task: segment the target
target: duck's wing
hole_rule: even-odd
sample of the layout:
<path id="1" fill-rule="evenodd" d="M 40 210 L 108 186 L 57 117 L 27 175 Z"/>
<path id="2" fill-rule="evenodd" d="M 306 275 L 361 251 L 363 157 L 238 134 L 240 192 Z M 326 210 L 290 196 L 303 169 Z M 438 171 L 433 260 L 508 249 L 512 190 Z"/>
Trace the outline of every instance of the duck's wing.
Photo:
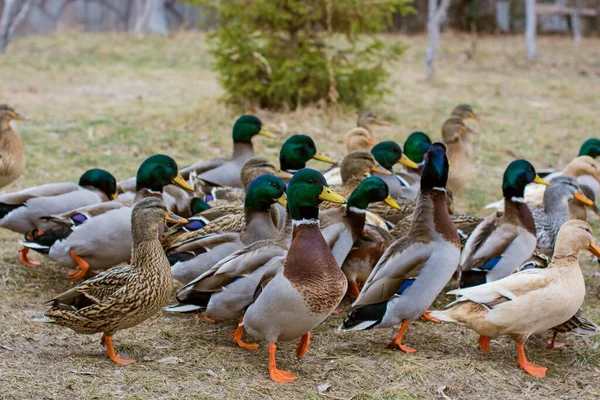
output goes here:
<path id="1" fill-rule="evenodd" d="M 46 197 L 52 197 L 79 190 L 81 187 L 75 183 L 65 182 L 55 183 L 42 185 L 22 190 L 18 192 L 3 194 L 5 195 L 0 196 L 0 203 L 13 204 L 22 204 L 31 198 Z"/>
<path id="2" fill-rule="evenodd" d="M 494 213 L 483 220 L 475 229 L 469 237 L 465 245 L 461 256 L 460 269 L 466 271 L 480 267 L 490 260 L 501 255 L 511 243 L 517 235 L 516 228 L 508 224 L 501 224 L 498 213 Z"/>
<path id="3" fill-rule="evenodd" d="M 423 265 L 430 255 L 431 249 L 428 245 L 428 243 L 416 242 L 401 239 L 392 244 L 385 252 L 373 270 L 355 302 L 352 304 L 353 309 L 366 305 L 379 303 L 389 299 L 397 291 L 400 286 L 413 270 Z"/>
<path id="4" fill-rule="evenodd" d="M 345 209 L 331 209 L 321 212 L 319 216 L 321 227 L 321 233 L 332 252 L 337 263 L 341 266 L 352 247 L 354 242 L 354 238 L 349 227 L 344 221 Z"/>
<path id="5" fill-rule="evenodd" d="M 199 174 L 216 168 L 222 165 L 226 162 L 225 158 L 220 157 L 211 160 L 199 161 L 188 166 L 180 169 L 180 172 L 185 179 L 188 179 L 190 172 L 194 171 L 195 173 Z"/>

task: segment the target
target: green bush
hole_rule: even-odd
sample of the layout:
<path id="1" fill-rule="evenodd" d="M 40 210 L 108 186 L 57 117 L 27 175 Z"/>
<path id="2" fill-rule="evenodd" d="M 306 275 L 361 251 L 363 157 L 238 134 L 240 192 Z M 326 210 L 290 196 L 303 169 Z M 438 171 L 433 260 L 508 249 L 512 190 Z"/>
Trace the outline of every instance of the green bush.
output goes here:
<path id="1" fill-rule="evenodd" d="M 361 107 L 367 98 L 380 96 L 386 92 L 382 85 L 389 75 L 385 68 L 384 63 L 398 58 L 407 47 L 395 39 L 386 43 L 375 35 L 390 27 L 393 13 L 405 14 L 412 11 L 409 0 L 186 0 L 191 3 L 203 5 L 208 13 L 216 19 L 218 27 L 208 35 L 212 43 L 211 49 L 222 86 L 227 90 L 227 100 L 237 105 L 295 109 L 301 105 L 320 102 L 341 103 Z"/>

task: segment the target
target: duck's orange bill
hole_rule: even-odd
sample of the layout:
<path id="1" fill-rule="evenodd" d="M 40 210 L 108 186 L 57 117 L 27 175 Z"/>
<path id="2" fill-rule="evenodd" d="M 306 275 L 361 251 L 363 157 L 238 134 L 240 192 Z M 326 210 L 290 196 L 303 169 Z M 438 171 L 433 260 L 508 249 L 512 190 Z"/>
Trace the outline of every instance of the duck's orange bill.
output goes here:
<path id="1" fill-rule="evenodd" d="M 600 247 L 596 244 L 592 242 L 588 247 L 588 250 L 597 257 L 600 258 Z"/>
<path id="2" fill-rule="evenodd" d="M 387 121 L 383 120 L 375 119 L 373 122 L 374 124 L 383 126 L 387 126 L 391 125 L 391 123 Z"/>
<path id="3" fill-rule="evenodd" d="M 480 121 L 480 118 L 474 113 L 470 113 L 469 116 L 469 118 L 473 119 L 477 121 Z"/>
<path id="4" fill-rule="evenodd" d="M 574 194 L 574 198 L 576 199 L 585 205 L 589 206 L 593 206 L 594 204 L 594 202 L 590 199 L 580 190 L 578 192 Z"/>
<path id="5" fill-rule="evenodd" d="M 372 138 L 368 138 L 367 140 L 367 144 L 371 146 L 374 146 L 378 144 L 378 142 Z"/>
<path id="6" fill-rule="evenodd" d="M 167 215 L 165 217 L 165 221 L 176 224 L 180 225 L 189 223 L 190 222 L 186 219 L 177 215 L 172 212 L 169 211 Z"/>
<path id="7" fill-rule="evenodd" d="M 290 179 L 294 176 L 293 175 L 284 171 L 278 170 L 274 175 L 282 179 Z"/>
<path id="8" fill-rule="evenodd" d="M 385 175 L 391 175 L 393 174 L 389 171 L 379 166 L 374 166 L 370 168 L 371 173 L 372 172 L 379 173 Z"/>

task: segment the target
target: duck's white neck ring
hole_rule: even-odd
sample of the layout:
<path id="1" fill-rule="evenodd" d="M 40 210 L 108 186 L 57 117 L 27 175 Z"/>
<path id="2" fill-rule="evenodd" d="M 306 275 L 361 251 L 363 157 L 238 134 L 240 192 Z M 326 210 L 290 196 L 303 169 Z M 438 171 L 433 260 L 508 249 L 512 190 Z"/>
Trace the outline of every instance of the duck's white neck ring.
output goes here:
<path id="1" fill-rule="evenodd" d="M 292 224 L 294 227 L 302 225 L 314 225 L 319 226 L 319 220 L 317 219 L 303 219 L 299 220 L 294 220 L 293 219 Z"/>

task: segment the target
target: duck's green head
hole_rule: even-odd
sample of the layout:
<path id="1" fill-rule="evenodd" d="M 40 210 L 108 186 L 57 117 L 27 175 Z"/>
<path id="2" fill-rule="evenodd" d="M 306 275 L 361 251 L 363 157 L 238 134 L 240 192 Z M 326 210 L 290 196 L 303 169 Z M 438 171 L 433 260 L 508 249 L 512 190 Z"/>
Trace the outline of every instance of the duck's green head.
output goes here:
<path id="1" fill-rule="evenodd" d="M 401 148 L 395 141 L 385 141 L 377 144 L 371 149 L 371 153 L 380 165 L 388 170 L 392 170 L 394 165 L 398 162 L 410 168 L 415 169 L 419 167 L 403 153 Z"/>
<path id="2" fill-rule="evenodd" d="M 106 171 L 102 169 L 93 168 L 87 171 L 80 177 L 78 184 L 81 186 L 86 186 L 93 187 L 99 190 L 105 194 L 109 198 L 107 199 L 113 200 L 117 198 L 117 184 L 116 180 L 113 175 Z"/>
<path id="3" fill-rule="evenodd" d="M 282 170 L 293 171 L 305 168 L 307 160 L 313 159 L 329 163 L 333 163 L 332 159 L 317 151 L 314 141 L 307 135 L 296 134 L 287 139 L 282 146 L 279 157 L 280 163 L 280 167 Z"/>
<path id="4" fill-rule="evenodd" d="M 400 209 L 399 205 L 395 202 L 389 194 L 389 189 L 386 183 L 380 177 L 366 177 L 352 193 L 348 199 L 347 206 L 349 208 L 353 207 L 364 211 L 369 205 L 371 203 L 382 201 L 394 208 Z"/>
<path id="5" fill-rule="evenodd" d="M 506 199 L 519 198 L 523 198 L 525 186 L 533 182 L 545 185 L 549 185 L 549 183 L 542 179 L 536 172 L 532 164 L 525 160 L 522 159 L 511 162 L 504 172 L 502 187 L 504 196 Z"/>
<path id="6" fill-rule="evenodd" d="M 472 107 L 468 104 L 458 104 L 453 110 L 451 114 L 453 116 L 458 117 L 464 120 L 465 119 L 473 119 L 479 121 L 479 118 L 475 113 Z"/>
<path id="7" fill-rule="evenodd" d="M 251 182 L 246 195 L 244 205 L 245 209 L 257 210 L 264 211 L 269 210 L 270 206 L 276 202 L 285 207 L 287 206 L 286 195 L 286 184 L 282 179 L 273 175 L 267 174 L 258 177 Z"/>
<path id="8" fill-rule="evenodd" d="M 330 189 L 325 179 L 321 173 L 312 169 L 304 168 L 294 174 L 288 185 L 287 193 L 288 199 L 288 208 L 292 219 L 299 221 L 299 220 L 318 219 L 319 205 L 322 201 L 329 201 L 335 203 L 342 204 L 346 202 L 343 196 Z"/>
<path id="9" fill-rule="evenodd" d="M 193 197 L 190 203 L 190 215 L 196 215 L 211 208 L 212 207 L 203 200 L 203 199 L 197 197 Z"/>
<path id="10" fill-rule="evenodd" d="M 170 157 L 166 155 L 157 154 L 145 160 L 138 169 L 136 181 L 136 190 L 147 189 L 157 192 L 162 192 L 164 186 L 172 184 L 181 188 L 189 192 L 194 192 L 193 188 L 188 184 L 178 171 L 177 163 Z"/>
<path id="11" fill-rule="evenodd" d="M 233 129 L 232 137 L 234 142 L 241 142 L 250 143 L 253 137 L 258 134 L 266 137 L 273 138 L 276 136 L 264 128 L 261 120 L 257 117 L 253 115 L 244 115 L 239 117 L 234 124 Z"/>
<path id="12" fill-rule="evenodd" d="M 418 164 L 422 163 L 425 155 L 432 142 L 428 135 L 422 132 L 418 131 L 412 133 L 407 139 L 404 144 L 404 154 L 412 161 Z"/>
<path id="13" fill-rule="evenodd" d="M 449 167 L 449 163 L 446 154 L 446 147 L 443 143 L 437 142 L 431 145 L 427 151 L 425 158 L 421 180 L 421 190 L 430 190 L 436 188 L 443 188 L 445 189 L 448 177 Z"/>
<path id="14" fill-rule="evenodd" d="M 600 139 L 594 138 L 590 138 L 583 143 L 581 147 L 579 152 L 579 156 L 589 156 L 593 158 L 600 156 Z"/>

